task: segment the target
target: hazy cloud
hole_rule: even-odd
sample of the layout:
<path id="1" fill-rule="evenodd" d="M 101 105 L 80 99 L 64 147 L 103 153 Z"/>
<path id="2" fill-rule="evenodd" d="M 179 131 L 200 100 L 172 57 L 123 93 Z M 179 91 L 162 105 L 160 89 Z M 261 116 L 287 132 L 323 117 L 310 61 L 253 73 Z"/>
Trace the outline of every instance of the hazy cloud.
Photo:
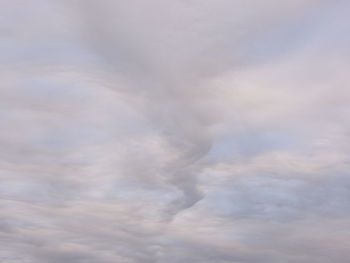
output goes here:
<path id="1" fill-rule="evenodd" d="M 0 0 L 0 260 L 11 263 L 70 262 L 174 263 L 185 262 L 217 263 L 348 262 L 350 206 L 349 149 L 350 143 L 348 73 L 349 59 L 348 13 L 350 6 L 347 1 L 303 0 L 294 1 L 222 0 L 189 1 L 65 0 Z"/>

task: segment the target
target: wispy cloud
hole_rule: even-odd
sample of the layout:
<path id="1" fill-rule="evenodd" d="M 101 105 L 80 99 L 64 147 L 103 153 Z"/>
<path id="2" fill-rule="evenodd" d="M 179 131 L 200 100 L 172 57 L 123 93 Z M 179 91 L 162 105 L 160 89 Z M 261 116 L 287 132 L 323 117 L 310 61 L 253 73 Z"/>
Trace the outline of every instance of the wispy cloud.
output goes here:
<path id="1" fill-rule="evenodd" d="M 348 262 L 349 185 L 349 109 L 348 72 L 349 62 L 348 12 L 350 5 L 345 1 L 303 0 L 292 1 L 166 0 L 133 1 L 91 0 L 60 1 L 52 0 L 0 0 L 0 241 L 0 260 L 13 263 L 70 262 L 176 263 L 183 262 L 247 263 L 314 262 L 321 263 Z"/>

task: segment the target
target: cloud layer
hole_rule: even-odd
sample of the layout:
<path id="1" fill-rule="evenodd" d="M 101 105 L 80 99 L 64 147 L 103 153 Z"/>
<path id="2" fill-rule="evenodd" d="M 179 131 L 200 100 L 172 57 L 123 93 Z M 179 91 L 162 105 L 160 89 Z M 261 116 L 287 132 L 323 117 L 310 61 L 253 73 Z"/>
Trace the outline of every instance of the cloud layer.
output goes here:
<path id="1" fill-rule="evenodd" d="M 347 120 L 350 112 L 349 73 L 349 3 L 345 1 L 305 0 L 290 1 L 226 0 L 151 0 L 147 1 L 109 0 L 0 0 L 0 244 L 0 261 L 11 263 L 71 262 L 98 263 L 178 263 L 182 262 L 219 263 L 346 263 L 349 255 L 350 183 L 349 170 L 350 126 Z"/>

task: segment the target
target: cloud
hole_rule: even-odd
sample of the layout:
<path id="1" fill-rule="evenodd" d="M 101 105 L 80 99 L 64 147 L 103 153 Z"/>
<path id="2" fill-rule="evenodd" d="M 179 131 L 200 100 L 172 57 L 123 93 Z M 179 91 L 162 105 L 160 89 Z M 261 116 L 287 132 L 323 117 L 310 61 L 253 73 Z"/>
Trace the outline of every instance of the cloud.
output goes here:
<path id="1" fill-rule="evenodd" d="M 220 1 L 127 1 L 121 0 L 81 1 L 1 0 L 0 37 L 0 157 L 0 259 L 9 263 L 72 262 L 174 263 L 183 262 L 225 263 L 288 262 L 347 262 L 349 207 L 349 152 L 348 97 L 348 3 L 344 1 L 331 2 L 318 0 L 279 1 L 275 0 Z"/>

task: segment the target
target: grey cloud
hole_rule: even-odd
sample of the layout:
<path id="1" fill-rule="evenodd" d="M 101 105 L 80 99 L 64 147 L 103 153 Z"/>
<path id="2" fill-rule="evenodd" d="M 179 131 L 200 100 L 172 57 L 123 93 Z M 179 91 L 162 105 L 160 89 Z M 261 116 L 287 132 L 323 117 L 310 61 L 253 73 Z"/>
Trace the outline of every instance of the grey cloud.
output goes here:
<path id="1" fill-rule="evenodd" d="M 143 110 L 153 123 L 163 129 L 170 143 L 180 150 L 180 159 L 167 169 L 173 171 L 175 167 L 183 166 L 182 162 L 193 162 L 203 157 L 211 147 L 212 139 L 210 127 L 218 116 L 215 106 L 215 99 L 211 99 L 210 87 L 206 87 L 200 82 L 204 74 L 208 76 L 215 73 L 244 64 L 248 57 L 244 42 L 249 37 L 274 21 L 281 19 L 279 14 L 272 13 L 268 6 L 252 2 L 245 3 L 224 1 L 216 2 L 209 1 L 198 4 L 184 2 L 162 1 L 140 2 L 132 3 L 125 1 L 114 2 L 109 0 L 98 3 L 92 1 L 83 1 L 79 6 L 83 12 L 83 17 L 86 21 L 86 34 L 92 46 L 110 63 L 115 73 L 124 73 L 130 81 L 133 88 L 131 97 L 137 93 L 141 93 Z M 187 165 L 169 175 L 171 181 L 178 185 L 189 199 L 186 203 L 192 204 L 201 198 L 195 185 L 196 181 L 193 170 L 192 165 Z M 287 3 L 289 10 L 297 10 L 305 4 L 303 2 Z M 251 22 L 251 18 L 255 15 L 261 16 L 261 24 L 257 25 Z M 286 7 L 281 7 L 281 12 L 286 12 Z M 258 6 L 248 9 L 252 3 Z M 270 4 L 278 4 L 272 0 Z M 241 7 L 240 11 L 236 11 L 237 7 Z M 226 34 L 234 30 L 232 34 Z M 257 12 L 258 7 L 262 9 Z"/>
<path id="2" fill-rule="evenodd" d="M 0 261 L 13 263 L 68 262 L 176 263 L 180 262 L 241 263 L 348 262 L 349 190 L 348 170 L 349 166 L 348 83 L 347 11 L 349 4 L 345 1 L 255 1 L 157 1 L 92 0 L 82 1 L 1 0 L 0 44 Z"/>

